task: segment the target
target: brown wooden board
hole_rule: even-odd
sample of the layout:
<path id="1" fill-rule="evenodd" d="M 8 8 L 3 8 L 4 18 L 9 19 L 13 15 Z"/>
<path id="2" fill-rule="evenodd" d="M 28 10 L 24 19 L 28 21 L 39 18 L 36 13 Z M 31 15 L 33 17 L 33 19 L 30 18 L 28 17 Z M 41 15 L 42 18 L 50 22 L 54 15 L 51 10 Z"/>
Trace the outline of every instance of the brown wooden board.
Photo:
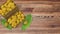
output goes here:
<path id="1" fill-rule="evenodd" d="M 14 30 L 9 30 L 5 28 L 1 23 L 0 26 L 0 34 L 60 34 L 60 7 L 59 9 L 60 5 L 60 2 L 56 2 L 54 1 L 58 1 L 60 0 L 50 1 L 25 1 L 15 0 L 14 2 L 16 3 L 18 8 L 23 11 L 23 12 L 25 15 L 31 13 L 33 18 L 31 25 L 26 31 L 22 31 L 21 28 L 21 24 L 17 26 L 19 27 L 12 29 Z M 5 2 L 2 2 L 6 0 L 1 0 L 3 1 L 0 0 L 0 6 L 1 5 Z"/>

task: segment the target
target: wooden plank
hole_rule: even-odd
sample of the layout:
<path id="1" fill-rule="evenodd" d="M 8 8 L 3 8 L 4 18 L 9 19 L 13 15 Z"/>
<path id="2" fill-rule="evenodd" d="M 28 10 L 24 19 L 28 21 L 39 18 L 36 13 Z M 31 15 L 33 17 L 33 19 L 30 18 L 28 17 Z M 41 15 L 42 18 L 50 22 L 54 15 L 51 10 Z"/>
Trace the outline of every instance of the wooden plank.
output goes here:
<path id="1" fill-rule="evenodd" d="M 2 33 L 2 34 L 12 34 L 13 33 L 13 34 L 60 34 L 60 12 L 57 12 L 60 11 L 60 2 L 58 2 L 59 0 L 57 0 L 57 2 L 55 2 L 56 0 L 54 0 L 53 1 L 51 0 L 51 1 L 35 1 L 33 0 L 33 1 L 20 1 L 20 0 L 16 0 L 14 1 L 17 5 L 21 11 L 22 10 L 24 12 L 24 14 L 29 14 L 30 13 L 32 14 L 33 18 L 31 25 L 26 31 L 23 31 L 21 30 L 21 25 L 18 26 L 17 28 L 14 28 L 13 30 L 9 30 L 2 26 L 2 24 L 0 24 L 0 33 Z M 2 5 L 4 3 L 3 0 L 2 1 L 0 0 L 0 5 Z M 28 8 L 28 10 L 25 9 Z M 51 10 L 53 10 L 52 13 Z M 31 10 L 31 8 L 33 9 Z M 29 13 L 28 11 L 30 11 Z M 40 10 L 38 11 L 38 10 Z M 31 11 L 33 11 L 31 12 Z M 57 11 L 55 12 L 55 11 Z M 5 1 L 5 0 L 4 0 Z M 21 6 L 21 7 L 20 7 Z M 54 10 L 53 10 L 54 9 Z M 58 9 L 58 10 L 57 9 Z M 25 11 L 26 10 L 26 11 Z M 54 11 L 54 12 L 53 11 Z M 51 12 L 51 13 L 50 13 Z M 49 16 L 49 17 L 48 17 Z M 53 16 L 53 17 L 52 17 Z"/>

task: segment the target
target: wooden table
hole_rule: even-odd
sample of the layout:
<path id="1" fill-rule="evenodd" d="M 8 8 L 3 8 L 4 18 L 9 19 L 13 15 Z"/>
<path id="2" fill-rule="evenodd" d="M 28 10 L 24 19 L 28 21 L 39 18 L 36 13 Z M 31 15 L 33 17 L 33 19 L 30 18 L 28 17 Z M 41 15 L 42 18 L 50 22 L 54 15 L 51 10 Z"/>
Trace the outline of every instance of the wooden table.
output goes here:
<path id="1" fill-rule="evenodd" d="M 20 0 L 14 0 L 14 1 L 21 11 L 22 10 L 24 12 L 24 14 L 27 14 L 28 13 L 28 14 L 31 13 L 33 17 L 32 23 L 31 23 L 31 26 L 26 31 L 23 31 L 21 30 L 21 24 L 18 27 L 11 30 L 9 30 L 4 27 L 4 28 L 2 24 L 0 24 L 0 34 L 60 34 L 60 15 L 59 14 L 60 14 L 59 10 L 60 11 L 60 8 L 59 7 L 60 7 L 60 2 L 58 2 L 59 0 L 57 1 L 55 0 L 55 1 L 53 1 L 52 0 L 50 1 L 48 0 L 48 1 L 46 0 L 46 1 L 25 1 L 23 0 L 23 1 L 20 1 Z M 5 2 L 5 0 L 0 0 L 0 5 L 2 5 Z M 26 6 L 30 11 L 29 11 L 26 9 Z M 41 10 L 39 11 L 39 10 Z M 40 7 L 40 8 L 39 7 Z M 30 8 L 30 9 L 29 8 Z M 26 11 L 25 10 L 26 10 Z M 41 12 L 40 11 L 41 11 Z M 52 12 L 53 11 L 53 12 Z"/>

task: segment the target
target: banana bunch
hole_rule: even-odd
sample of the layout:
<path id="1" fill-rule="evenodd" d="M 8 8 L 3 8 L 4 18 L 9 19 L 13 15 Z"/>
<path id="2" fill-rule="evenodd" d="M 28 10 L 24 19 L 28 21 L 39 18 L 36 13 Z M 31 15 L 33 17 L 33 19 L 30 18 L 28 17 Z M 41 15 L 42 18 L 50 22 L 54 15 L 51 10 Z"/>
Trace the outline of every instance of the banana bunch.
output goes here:
<path id="1" fill-rule="evenodd" d="M 8 1 L 1 6 L 0 7 L 1 8 L 0 11 L 0 15 L 1 15 L 6 19 L 2 19 L 1 21 L 3 25 L 9 29 L 11 29 L 17 27 L 18 24 L 22 23 L 23 25 L 22 26 L 22 30 L 26 30 L 26 28 L 30 26 L 32 19 L 32 18 L 31 14 L 30 14 L 26 16 L 24 16 L 23 12 L 18 10 L 15 4 L 12 0 L 6 0 Z"/>

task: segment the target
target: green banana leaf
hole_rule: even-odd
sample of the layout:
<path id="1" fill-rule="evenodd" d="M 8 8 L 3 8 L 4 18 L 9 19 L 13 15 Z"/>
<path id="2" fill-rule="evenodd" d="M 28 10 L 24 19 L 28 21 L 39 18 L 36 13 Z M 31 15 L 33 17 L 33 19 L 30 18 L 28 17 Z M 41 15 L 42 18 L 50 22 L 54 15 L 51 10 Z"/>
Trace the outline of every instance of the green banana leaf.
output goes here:
<path id="1" fill-rule="evenodd" d="M 4 27 L 6 22 L 8 22 L 4 19 L 2 19 L 1 22 Z M 10 31 L 12 29 L 11 25 L 9 25 L 5 28 L 8 28 Z"/>
<path id="2" fill-rule="evenodd" d="M 29 14 L 25 17 L 25 21 L 26 19 L 28 23 L 26 24 L 23 23 L 22 28 L 22 30 L 26 30 L 30 25 L 32 21 L 32 16 L 33 15 Z"/>

